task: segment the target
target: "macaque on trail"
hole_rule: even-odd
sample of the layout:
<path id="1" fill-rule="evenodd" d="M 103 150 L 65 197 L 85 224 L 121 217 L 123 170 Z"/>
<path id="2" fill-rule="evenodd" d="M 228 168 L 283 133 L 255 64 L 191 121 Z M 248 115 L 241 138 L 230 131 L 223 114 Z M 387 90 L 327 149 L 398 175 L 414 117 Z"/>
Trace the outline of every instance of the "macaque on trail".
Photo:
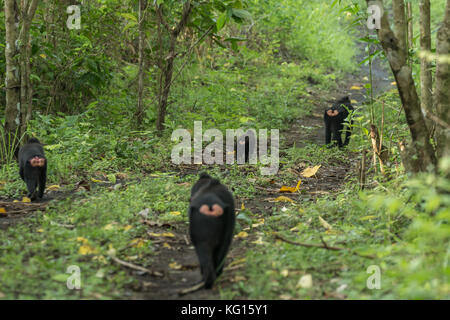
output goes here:
<path id="1" fill-rule="evenodd" d="M 234 200 L 232 195 L 225 186 L 205 173 L 201 173 L 200 178 L 192 188 L 189 209 L 189 227 L 191 240 L 194 245 L 199 261 L 205 288 L 210 289 L 213 285 L 217 277 L 222 273 L 226 256 L 230 246 L 233 237 L 235 222 L 235 213 Z"/>
<path id="2" fill-rule="evenodd" d="M 27 196 L 32 200 L 36 200 L 36 195 L 37 187 L 40 186 L 37 194 L 38 198 L 42 198 L 45 190 L 47 169 L 47 160 L 46 160 L 43 148 L 39 140 L 35 138 L 31 138 L 24 146 L 20 148 L 18 160 L 19 160 L 19 172 L 21 177 L 25 182 L 27 186 L 28 192 Z"/>

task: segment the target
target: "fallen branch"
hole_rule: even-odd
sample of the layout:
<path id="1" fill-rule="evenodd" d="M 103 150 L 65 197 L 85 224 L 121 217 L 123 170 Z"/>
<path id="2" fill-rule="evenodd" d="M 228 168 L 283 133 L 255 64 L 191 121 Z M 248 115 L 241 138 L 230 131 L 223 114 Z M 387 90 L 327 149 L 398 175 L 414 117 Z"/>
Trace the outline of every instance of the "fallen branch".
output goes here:
<path id="1" fill-rule="evenodd" d="M 115 262 L 119 264 L 127 267 L 132 269 L 147 273 L 153 276 L 162 277 L 163 277 L 163 274 L 161 272 L 155 271 L 136 265 L 122 260 L 116 257 L 112 256 L 109 257 Z"/>
<path id="2" fill-rule="evenodd" d="M 191 287 L 178 291 L 178 295 L 180 296 L 188 294 L 199 290 L 203 288 L 204 286 L 204 282 L 201 282 Z"/>
<path id="3" fill-rule="evenodd" d="M 46 203 L 40 203 L 22 202 L 14 202 L 4 201 L 0 201 L 0 205 L 3 206 L 26 206 L 41 207 L 45 207 L 46 205 Z"/>
<path id="4" fill-rule="evenodd" d="M 290 244 L 295 245 L 313 248 L 311 247 L 317 248 L 321 248 L 329 250 L 339 251 L 341 250 L 348 251 L 353 254 L 361 257 L 370 259 L 374 259 L 377 257 L 370 255 L 365 255 L 355 252 L 348 248 L 330 246 L 325 243 L 323 239 L 322 240 L 322 244 L 313 244 L 297 242 L 287 239 L 276 233 L 274 235 L 276 239 L 278 239 Z"/>

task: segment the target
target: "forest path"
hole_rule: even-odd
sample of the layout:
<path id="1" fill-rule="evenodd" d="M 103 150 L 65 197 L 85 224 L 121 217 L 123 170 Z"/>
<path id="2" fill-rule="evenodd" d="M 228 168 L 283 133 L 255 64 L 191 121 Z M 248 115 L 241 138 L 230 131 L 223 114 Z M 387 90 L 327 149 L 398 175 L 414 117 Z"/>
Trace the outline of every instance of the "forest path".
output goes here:
<path id="1" fill-rule="evenodd" d="M 169 231 L 174 233 L 175 237 L 154 244 L 156 255 L 151 269 L 162 273 L 163 277 L 155 277 L 147 275 L 139 276 L 141 286 L 131 295 L 136 299 L 220 299 L 220 290 L 230 286 L 234 283 L 243 280 L 238 271 L 245 266 L 245 257 L 247 250 L 257 249 L 257 245 L 251 244 L 257 237 L 251 234 L 245 240 L 234 238 L 224 271 L 212 290 L 200 290 L 181 296 L 178 293 L 200 282 L 201 278 L 197 257 L 194 248 L 190 242 L 186 223 L 181 223 L 176 225 L 171 225 L 152 227 L 148 231 L 158 233 Z M 295 145 L 297 148 L 309 143 L 324 145 L 323 111 L 327 104 L 345 95 L 349 95 L 352 100 L 356 100 L 357 107 L 366 100 L 363 84 L 368 82 L 369 66 L 362 65 L 356 73 L 349 74 L 336 89 L 328 93 L 309 91 L 317 102 L 314 109 L 310 115 L 295 120 L 291 128 L 287 131 L 280 133 L 280 156 L 281 160 L 285 151 Z M 355 171 L 358 155 L 348 152 L 347 161 L 338 161 L 326 165 L 322 165 L 315 177 L 309 178 L 297 177 L 302 179 L 302 197 L 313 201 L 318 197 L 335 193 L 341 188 L 347 177 L 351 176 Z M 277 203 L 269 202 L 267 198 L 273 198 L 279 196 L 278 189 L 268 189 L 260 188 L 251 199 L 236 199 L 236 209 L 240 208 L 243 202 L 245 207 L 257 217 L 263 218 L 268 216 Z M 392 81 L 385 65 L 377 57 L 372 66 L 374 96 L 390 88 Z M 300 172 L 309 166 L 307 159 L 299 163 L 294 170 Z M 359 43 L 360 52 L 356 60 L 361 62 L 364 58 L 364 43 Z M 188 168 L 188 175 L 196 172 L 198 168 Z M 237 294 L 238 299 L 248 298 Z"/>

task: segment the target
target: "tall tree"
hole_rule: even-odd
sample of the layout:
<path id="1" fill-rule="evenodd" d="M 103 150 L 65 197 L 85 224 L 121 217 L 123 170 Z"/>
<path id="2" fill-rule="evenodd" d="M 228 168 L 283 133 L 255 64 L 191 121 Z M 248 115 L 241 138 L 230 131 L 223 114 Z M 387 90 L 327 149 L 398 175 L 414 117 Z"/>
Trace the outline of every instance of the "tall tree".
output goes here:
<path id="1" fill-rule="evenodd" d="M 30 77 L 31 73 L 30 58 L 31 54 L 30 31 L 31 23 L 36 11 L 39 0 L 21 0 L 19 6 L 16 0 L 5 0 L 5 18 L 6 40 L 5 59 L 6 57 L 6 97 L 5 120 L 5 132 L 10 138 L 3 140 L 16 143 L 17 139 L 17 132 L 21 136 L 25 133 L 27 123 L 31 116 L 32 91 Z"/>
<path id="2" fill-rule="evenodd" d="M 433 113 L 432 108 L 432 79 L 431 64 L 429 61 L 429 55 L 431 52 L 431 42 L 430 19 L 430 0 L 420 0 L 419 6 L 420 10 L 420 46 L 422 53 L 421 59 L 420 76 L 421 100 L 421 106 L 422 110 L 426 113 Z"/>
<path id="3" fill-rule="evenodd" d="M 159 28 L 165 29 L 168 39 L 168 55 L 161 58 L 159 62 L 161 72 L 160 79 L 160 91 L 158 95 L 159 100 L 158 103 L 158 110 L 157 114 L 156 127 L 159 132 L 163 131 L 163 126 L 165 119 L 168 102 L 168 98 L 172 81 L 174 62 L 177 55 L 176 50 L 176 44 L 178 37 L 186 26 L 190 15 L 192 11 L 191 1 L 184 1 L 182 12 L 178 23 L 172 28 L 167 21 L 163 11 L 163 4 L 159 4 L 155 0 L 155 8 L 159 21 Z M 160 38 L 160 48 L 162 48 L 163 41 L 161 36 Z"/>
<path id="4" fill-rule="evenodd" d="M 144 112 L 143 98 L 144 88 L 144 77 L 145 67 L 144 52 L 145 32 L 144 27 L 145 23 L 145 19 L 147 7 L 147 0 L 139 0 L 138 28 L 139 36 L 138 43 L 138 63 L 139 67 L 138 76 L 138 98 L 137 109 L 136 114 L 138 127 L 142 125 Z"/>
<path id="5" fill-rule="evenodd" d="M 447 0 L 444 19 L 437 33 L 436 50 L 437 54 L 436 73 L 436 86 L 435 91 L 436 111 L 437 117 L 442 121 L 436 124 L 436 131 L 437 153 L 438 157 L 446 156 L 450 156 L 450 71 L 449 67 L 450 59 L 450 0 Z"/>

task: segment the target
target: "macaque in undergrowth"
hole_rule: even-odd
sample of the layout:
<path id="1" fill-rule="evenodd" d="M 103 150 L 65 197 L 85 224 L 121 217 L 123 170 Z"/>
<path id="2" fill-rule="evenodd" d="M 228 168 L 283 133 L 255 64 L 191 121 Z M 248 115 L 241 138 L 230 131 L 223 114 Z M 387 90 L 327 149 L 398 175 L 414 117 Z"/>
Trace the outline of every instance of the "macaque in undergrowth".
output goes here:
<path id="1" fill-rule="evenodd" d="M 191 240 L 194 245 L 199 261 L 205 288 L 210 289 L 213 285 L 216 278 L 222 273 L 226 256 L 230 246 L 233 237 L 235 222 L 235 213 L 234 200 L 232 195 L 225 186 L 205 173 L 201 173 L 200 178 L 192 188 L 189 209 L 189 228 Z"/>
<path id="2" fill-rule="evenodd" d="M 19 172 L 21 177 L 25 182 L 27 186 L 28 192 L 27 196 L 32 200 L 36 199 L 37 186 L 39 186 L 37 197 L 42 198 L 45 190 L 47 169 L 47 160 L 45 156 L 43 148 L 39 140 L 31 137 L 25 145 L 20 148 L 19 153 Z"/>
<path id="3" fill-rule="evenodd" d="M 345 120 L 348 116 L 354 109 L 352 105 L 348 96 L 342 98 L 335 102 L 332 106 L 325 110 L 324 114 L 325 130 L 325 144 L 330 144 L 332 139 L 339 147 L 343 147 L 349 143 L 351 132 L 351 126 L 353 123 L 353 119 L 348 122 Z M 346 134 L 344 144 L 342 141 L 341 135 L 344 128 L 345 123 L 347 127 L 345 131 Z"/>

